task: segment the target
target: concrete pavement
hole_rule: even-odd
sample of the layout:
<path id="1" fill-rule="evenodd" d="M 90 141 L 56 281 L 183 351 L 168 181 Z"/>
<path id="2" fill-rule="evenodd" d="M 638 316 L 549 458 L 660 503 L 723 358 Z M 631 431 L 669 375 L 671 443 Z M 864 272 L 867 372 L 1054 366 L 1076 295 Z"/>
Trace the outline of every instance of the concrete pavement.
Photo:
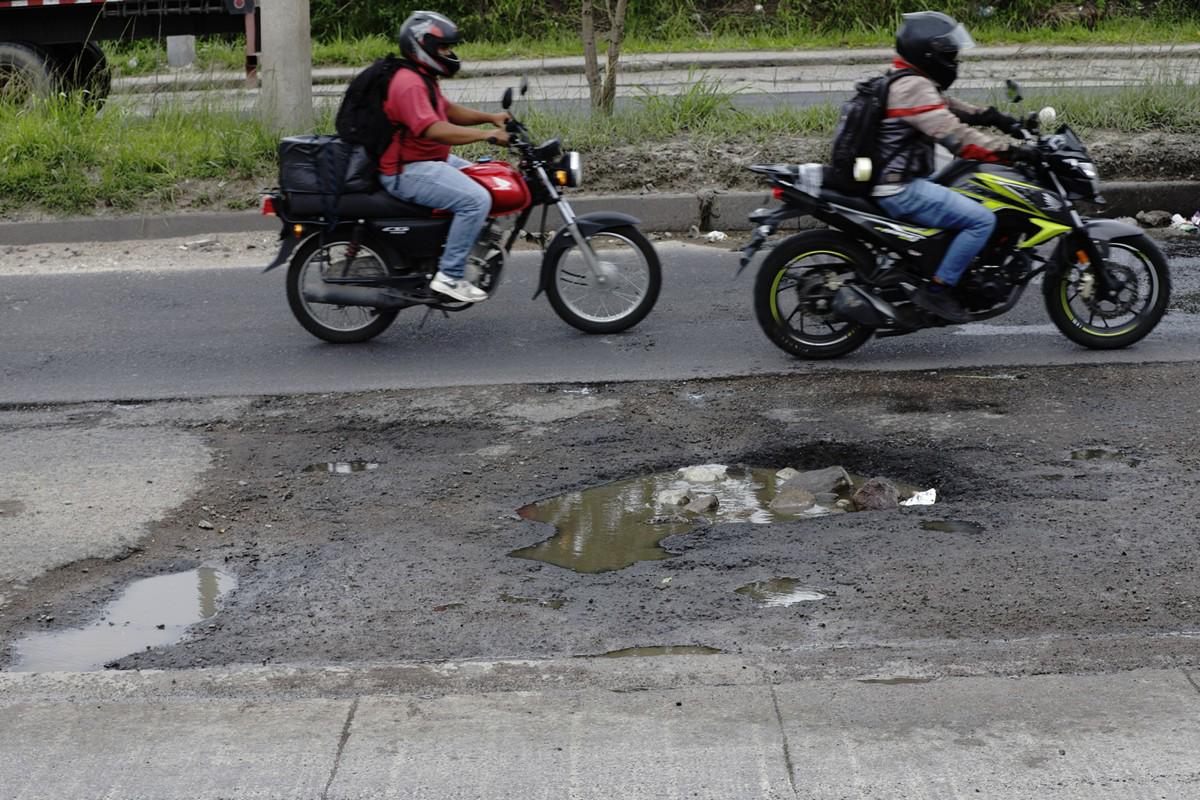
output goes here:
<path id="1" fill-rule="evenodd" d="M 0 799 L 21 800 L 76 798 L 323 798 L 710 798 L 717 800 L 748 798 L 1188 798 L 1200 790 L 1200 689 L 1193 669 L 1150 669 L 1110 675 L 1006 677 L 928 677 L 905 671 L 841 680 L 790 680 L 787 664 L 716 655 L 661 658 L 589 659 L 310 668 L 271 666 L 178 672 L 0 675 Z"/>

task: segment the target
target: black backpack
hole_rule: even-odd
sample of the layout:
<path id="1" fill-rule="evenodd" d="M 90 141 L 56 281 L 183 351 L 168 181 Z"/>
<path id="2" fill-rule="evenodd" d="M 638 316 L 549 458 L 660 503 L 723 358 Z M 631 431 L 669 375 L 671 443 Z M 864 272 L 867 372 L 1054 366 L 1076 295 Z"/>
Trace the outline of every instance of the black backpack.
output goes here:
<path id="1" fill-rule="evenodd" d="M 851 195 L 868 196 L 884 164 L 877 151 L 878 128 L 886 112 L 888 92 L 893 81 L 901 77 L 918 74 L 911 70 L 899 70 L 857 83 L 855 95 L 843 104 L 833 138 L 831 161 L 834 183 L 840 191 Z M 854 175 L 855 163 L 858 158 L 870 158 L 872 168 L 870 177 L 867 181 L 856 180 Z"/>
<path id="2" fill-rule="evenodd" d="M 391 80 L 399 69 L 411 69 L 423 78 L 428 89 L 431 106 L 437 110 L 435 81 L 410 61 L 390 55 L 377 60 L 357 75 L 349 84 L 336 115 L 335 125 L 338 136 L 345 141 L 362 146 L 373 160 L 378 161 L 390 145 L 397 131 L 403 131 L 405 126 L 393 124 L 383 111 Z"/>

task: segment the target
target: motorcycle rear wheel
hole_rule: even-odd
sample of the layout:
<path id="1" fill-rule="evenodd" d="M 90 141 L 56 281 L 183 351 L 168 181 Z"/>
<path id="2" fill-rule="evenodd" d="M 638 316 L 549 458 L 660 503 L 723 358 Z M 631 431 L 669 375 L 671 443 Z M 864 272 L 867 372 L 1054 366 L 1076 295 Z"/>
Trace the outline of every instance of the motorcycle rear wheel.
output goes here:
<path id="1" fill-rule="evenodd" d="M 577 329 L 590 334 L 610 334 L 628 330 L 647 316 L 655 304 L 661 288 L 661 264 L 652 244 L 640 230 L 631 225 L 608 228 L 594 232 L 587 239 L 605 271 L 602 282 L 596 280 L 575 243 L 557 253 L 548 265 L 550 277 L 546 290 L 549 303 L 561 319 Z"/>
<path id="2" fill-rule="evenodd" d="M 755 312 L 759 325 L 770 340 L 781 349 L 794 356 L 809 359 L 830 359 L 846 355 L 866 343 L 875 329 L 854 322 L 836 319 L 831 308 L 833 296 L 840 283 L 856 279 L 858 267 L 871 265 L 870 255 L 851 239 L 835 232 L 820 230 L 803 232 L 786 239 L 769 252 L 758 271 L 754 291 Z"/>
<path id="3" fill-rule="evenodd" d="M 353 259 L 345 258 L 351 243 L 347 236 L 327 236 L 323 247 L 319 236 L 312 236 L 298 248 L 290 263 L 286 283 L 289 306 L 297 320 L 308 332 L 325 341 L 337 344 L 363 343 L 385 331 L 394 321 L 398 312 L 359 306 L 343 306 L 306 300 L 302 290 L 306 282 L 321 281 L 323 273 L 346 276 L 354 272 L 366 277 L 381 277 L 387 273 L 386 259 L 367 243 L 359 243 L 357 254 Z"/>
<path id="4" fill-rule="evenodd" d="M 1120 349 L 1133 344 L 1149 334 L 1161 319 L 1169 303 L 1170 289 L 1169 269 L 1165 258 L 1149 236 L 1137 235 L 1107 242 L 1108 254 L 1105 269 L 1124 284 L 1116 300 L 1100 300 L 1088 295 L 1095 289 L 1090 274 L 1061 261 L 1058 270 L 1048 274 L 1042 284 L 1048 315 L 1061 333 L 1072 341 L 1091 349 Z"/>

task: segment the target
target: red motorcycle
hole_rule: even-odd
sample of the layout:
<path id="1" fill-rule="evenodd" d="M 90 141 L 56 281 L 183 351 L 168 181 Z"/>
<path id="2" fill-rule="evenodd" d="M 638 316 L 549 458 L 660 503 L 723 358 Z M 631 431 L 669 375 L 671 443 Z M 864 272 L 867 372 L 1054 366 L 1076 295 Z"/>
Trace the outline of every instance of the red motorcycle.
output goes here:
<path id="1" fill-rule="evenodd" d="M 329 137 L 303 137 L 315 153 L 306 167 L 284 170 L 281 156 L 281 187 L 262 197 L 262 213 L 279 217 L 283 224 L 281 250 L 266 272 L 290 261 L 286 282 L 289 305 L 300 324 L 317 338 L 336 343 L 364 342 L 385 331 L 402 309 L 415 306 L 455 313 L 474 306 L 429 290 L 450 225 L 451 214 L 398 200 L 379 187 L 368 160 Z M 562 193 L 563 188 L 579 186 L 582 178 L 580 153 L 565 152 L 556 138 L 535 146 L 525 126 L 512 117 L 506 127 L 517 165 L 484 157 L 462 170 L 490 191 L 492 211 L 468 259 L 467 279 L 490 294 L 497 289 L 511 250 L 536 207 L 555 206 L 565 223 L 544 248 L 536 297 L 544 292 L 556 313 L 567 323 L 586 333 L 605 334 L 628 330 L 652 310 L 661 287 L 661 268 L 657 253 L 632 216 L 614 211 L 576 215 Z M 344 176 L 335 188 L 318 179 L 317 172 Z M 513 90 L 507 89 L 501 102 L 506 111 L 512 107 Z M 511 226 L 500 223 L 505 218 L 513 219 Z"/>

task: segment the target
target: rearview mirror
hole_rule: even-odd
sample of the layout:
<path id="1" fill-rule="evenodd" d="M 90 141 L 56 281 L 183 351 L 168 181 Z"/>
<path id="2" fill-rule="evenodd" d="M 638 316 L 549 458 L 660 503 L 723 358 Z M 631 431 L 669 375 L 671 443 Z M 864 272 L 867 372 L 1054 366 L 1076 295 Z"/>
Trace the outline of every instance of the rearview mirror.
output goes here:
<path id="1" fill-rule="evenodd" d="M 506 89 L 503 95 L 501 103 L 503 109 L 507 110 L 512 106 L 513 100 L 513 91 L 511 87 Z"/>
<path id="2" fill-rule="evenodd" d="M 1015 80 L 1009 79 L 1006 82 L 1007 95 L 1011 103 L 1019 103 L 1024 99 L 1021 93 L 1021 87 Z"/>
<path id="3" fill-rule="evenodd" d="M 523 96 L 528 92 L 529 83 L 527 77 L 523 76 L 520 83 L 519 87 L 520 95 Z"/>

